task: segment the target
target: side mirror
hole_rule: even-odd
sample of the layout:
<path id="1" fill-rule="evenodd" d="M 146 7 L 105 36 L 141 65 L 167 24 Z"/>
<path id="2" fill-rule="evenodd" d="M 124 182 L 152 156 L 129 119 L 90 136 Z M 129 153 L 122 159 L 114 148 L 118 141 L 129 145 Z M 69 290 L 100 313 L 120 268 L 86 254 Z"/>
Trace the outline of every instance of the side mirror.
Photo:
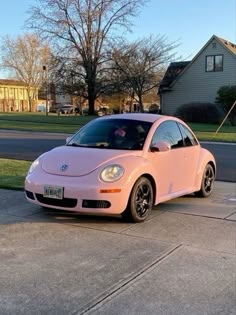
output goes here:
<path id="1" fill-rule="evenodd" d="M 171 147 L 169 143 L 165 141 L 161 141 L 156 143 L 155 143 L 151 146 L 150 150 L 152 151 L 150 152 L 166 152 L 171 150 Z"/>
<path id="2" fill-rule="evenodd" d="M 71 140 L 72 136 L 70 136 L 66 138 L 66 144 Z"/>

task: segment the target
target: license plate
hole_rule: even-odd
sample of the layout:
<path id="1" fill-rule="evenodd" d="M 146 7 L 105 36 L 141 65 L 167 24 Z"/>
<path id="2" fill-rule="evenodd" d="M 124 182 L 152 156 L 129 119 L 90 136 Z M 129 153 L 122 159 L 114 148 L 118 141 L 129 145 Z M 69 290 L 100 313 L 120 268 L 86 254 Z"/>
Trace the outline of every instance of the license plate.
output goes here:
<path id="1" fill-rule="evenodd" d="M 44 186 L 44 192 L 43 196 L 48 198 L 59 199 L 63 199 L 63 187 L 59 186 Z"/>

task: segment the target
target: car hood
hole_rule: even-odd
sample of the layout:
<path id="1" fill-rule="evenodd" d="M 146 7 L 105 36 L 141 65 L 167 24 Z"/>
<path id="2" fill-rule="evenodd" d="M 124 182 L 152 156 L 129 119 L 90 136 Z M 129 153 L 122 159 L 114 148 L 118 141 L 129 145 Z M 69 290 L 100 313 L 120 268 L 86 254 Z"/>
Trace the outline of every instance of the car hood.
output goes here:
<path id="1" fill-rule="evenodd" d="M 58 147 L 48 152 L 42 156 L 41 162 L 41 166 L 44 171 L 51 174 L 65 176 L 83 176 L 92 172 L 101 166 L 106 163 L 119 163 L 119 159 L 124 157 L 131 156 L 141 156 L 141 151 L 123 151 L 114 150 L 91 148 L 73 147 L 67 146 L 61 146 L 63 147 Z"/>

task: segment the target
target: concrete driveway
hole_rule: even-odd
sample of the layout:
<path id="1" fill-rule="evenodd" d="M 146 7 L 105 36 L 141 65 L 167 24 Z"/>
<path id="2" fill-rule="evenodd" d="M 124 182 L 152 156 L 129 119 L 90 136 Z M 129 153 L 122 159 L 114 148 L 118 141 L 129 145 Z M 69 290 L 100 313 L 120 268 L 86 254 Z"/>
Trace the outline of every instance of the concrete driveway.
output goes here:
<path id="1" fill-rule="evenodd" d="M 77 214 L 57 211 L 47 211 L 26 202 L 23 192 L 16 191 L 0 190 L 0 314 L 24 315 L 45 314 L 65 315 L 74 314 L 130 315 L 134 314 L 177 315 L 236 315 L 236 183 L 216 182 L 216 189 L 210 198 L 204 199 L 188 196 L 167 202 L 154 208 L 148 221 L 141 224 L 126 224 L 118 217 L 81 216 Z"/>

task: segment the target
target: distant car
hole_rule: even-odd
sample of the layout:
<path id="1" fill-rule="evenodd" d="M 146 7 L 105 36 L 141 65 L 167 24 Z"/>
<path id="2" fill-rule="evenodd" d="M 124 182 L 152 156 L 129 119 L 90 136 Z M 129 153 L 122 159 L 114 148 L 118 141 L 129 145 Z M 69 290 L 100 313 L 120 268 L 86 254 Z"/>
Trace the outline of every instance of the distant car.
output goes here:
<path id="1" fill-rule="evenodd" d="M 72 105 L 63 105 L 63 106 L 57 109 L 57 113 L 66 114 L 72 114 L 74 112 L 74 108 L 76 108 Z"/>
<path id="2" fill-rule="evenodd" d="M 212 193 L 216 172 L 216 164 L 213 155 L 201 146 L 191 129 L 182 121 L 174 117 L 152 114 L 131 113 L 127 114 L 108 115 L 94 119 L 83 127 L 69 139 L 65 145 L 56 148 L 42 155 L 32 163 L 25 181 L 25 192 L 27 200 L 40 206 L 83 213 L 102 214 L 121 214 L 125 219 L 135 222 L 141 222 L 145 220 L 154 205 L 186 194 L 195 193 L 200 196 L 207 197 Z"/>

